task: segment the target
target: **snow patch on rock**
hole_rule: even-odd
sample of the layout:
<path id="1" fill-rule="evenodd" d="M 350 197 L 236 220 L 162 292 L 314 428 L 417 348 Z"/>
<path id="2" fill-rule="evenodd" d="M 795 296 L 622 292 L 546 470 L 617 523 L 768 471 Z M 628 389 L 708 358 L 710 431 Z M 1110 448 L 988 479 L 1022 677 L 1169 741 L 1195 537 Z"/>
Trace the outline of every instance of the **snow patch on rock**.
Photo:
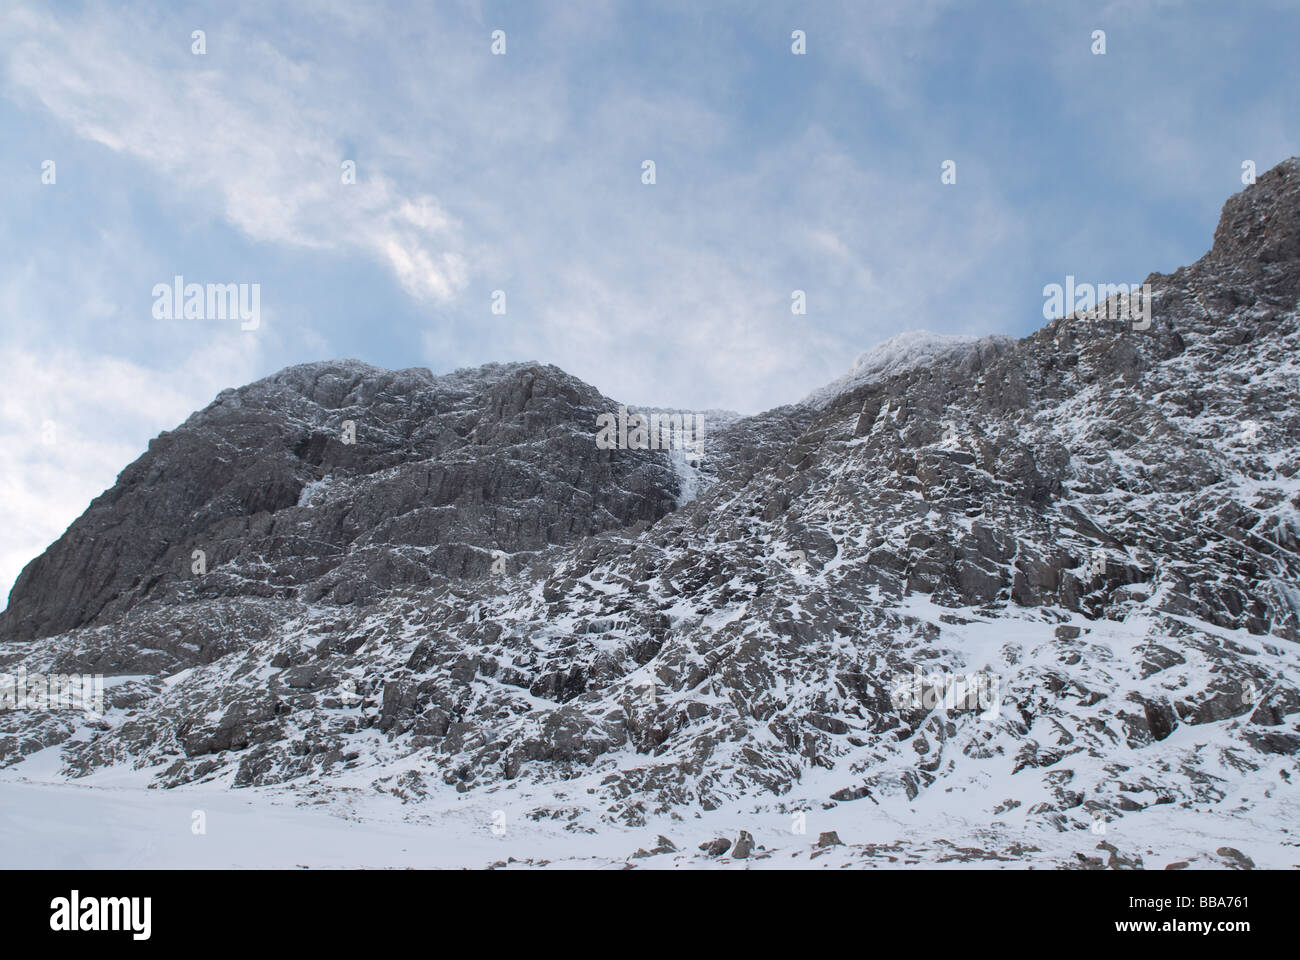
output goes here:
<path id="1" fill-rule="evenodd" d="M 997 352 L 1015 342 L 1015 338 L 1003 335 L 977 336 L 939 334 L 923 330 L 914 330 L 901 333 L 859 354 L 849 372 L 808 395 L 802 403 L 822 410 L 838 396 L 872 382 L 877 382 L 908 371 L 940 362 L 964 361 L 984 348 Z"/>

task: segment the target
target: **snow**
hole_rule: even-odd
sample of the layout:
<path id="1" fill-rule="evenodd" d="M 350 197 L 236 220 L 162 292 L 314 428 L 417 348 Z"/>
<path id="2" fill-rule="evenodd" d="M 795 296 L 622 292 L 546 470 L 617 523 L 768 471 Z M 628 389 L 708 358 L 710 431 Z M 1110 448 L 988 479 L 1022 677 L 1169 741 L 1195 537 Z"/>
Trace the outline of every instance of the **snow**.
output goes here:
<path id="1" fill-rule="evenodd" d="M 1225 866 L 1205 853 L 1226 846 L 1242 851 L 1263 869 L 1300 867 L 1300 840 L 1283 825 L 1300 823 L 1300 800 L 1279 775 L 1288 765 L 1280 756 L 1245 778 L 1235 771 L 1232 792 L 1222 805 L 1156 805 L 1118 820 L 1062 832 L 1033 823 L 1025 814 L 1032 805 L 1052 798 L 1034 779 L 1012 772 L 1010 756 L 989 761 L 963 757 L 946 789 L 925 791 L 913 800 L 900 793 L 826 808 L 824 798 L 839 784 L 835 772 L 811 767 L 782 802 L 757 805 L 752 795 L 713 810 L 652 817 L 642 826 L 626 827 L 598 820 L 593 810 L 572 820 L 531 819 L 524 813 L 544 799 L 557 807 L 579 807 L 598 774 L 547 787 L 522 784 L 491 792 L 459 795 L 450 789 L 418 804 L 367 789 L 368 774 L 326 799 L 294 787 L 231 790 L 223 780 L 165 790 L 147 789 L 152 771 L 113 767 L 74 782 L 59 778 L 57 746 L 33 755 L 18 767 L 0 771 L 0 869 L 405 868 L 460 868 L 505 863 L 513 868 L 682 869 L 707 864 L 724 868 L 963 867 L 960 848 L 991 850 L 1004 859 L 978 860 L 977 866 L 1020 869 L 1107 855 L 1097 847 L 1103 841 L 1140 854 L 1147 869 L 1187 860 L 1196 868 Z M 764 848 L 749 859 L 704 859 L 696 847 L 718 836 L 734 840 L 742 829 Z M 672 841 L 679 852 L 633 859 L 637 849 L 651 850 L 660 834 Z M 1208 731 L 1199 727 L 1184 743 L 1161 745 L 1169 758 L 1195 747 Z M 991 818 L 988 811 L 996 802 L 1013 796 L 1020 805 Z M 835 831 L 845 846 L 817 848 L 820 833 Z M 203 812 L 205 833 L 195 834 L 196 812 Z M 492 831 L 498 815 L 504 814 L 505 831 Z M 1019 856 L 1007 851 L 1013 842 L 1027 849 Z M 989 623 L 989 640 L 1006 625 Z"/>
<path id="2" fill-rule="evenodd" d="M 990 345 L 1014 342 L 1014 338 L 1003 336 L 984 337 L 938 334 L 923 330 L 902 332 L 860 354 L 849 372 L 807 396 L 801 403 L 822 409 L 841 394 L 870 383 L 884 380 L 901 373 L 941 361 L 950 361 L 974 350 L 982 343 Z"/>
<path id="3" fill-rule="evenodd" d="M 1135 518 L 1226 542 L 1192 495 L 1151 489 L 1144 479 L 1152 464 L 1179 453 L 1144 423 L 1141 441 L 1118 448 L 1103 440 L 1113 409 L 1166 402 L 1089 386 L 1029 413 L 1024 437 L 1069 446 L 1074 463 L 1058 505 L 1085 526 L 1116 529 L 1121 545 L 1101 547 L 1071 529 L 1059 535 L 1085 566 L 1094 552 L 1149 572 L 1111 591 L 1107 616 L 1092 619 L 1057 607 L 958 608 L 917 593 L 887 598 L 878 584 L 850 592 L 878 548 L 902 554 L 911 535 L 973 529 L 969 516 L 950 518 L 920 490 L 903 489 L 904 509 L 862 510 L 878 490 L 851 486 L 866 458 L 846 455 L 801 494 L 799 523 L 758 525 L 754 490 L 725 488 L 707 503 L 719 526 L 640 544 L 644 553 L 669 561 L 640 580 L 643 563 L 616 554 L 593 565 L 557 549 L 552 588 L 574 573 L 559 599 L 542 584 L 474 597 L 473 623 L 492 621 L 503 630 L 486 637 L 459 623 L 438 641 L 496 665 L 497 677 L 480 672 L 463 686 L 467 715 L 483 717 L 484 738 L 541 746 L 544 723 L 587 713 L 595 742 L 602 717 L 634 716 L 628 704 L 649 681 L 668 707 L 707 706 L 663 745 L 621 741 L 583 765 L 531 765 L 513 780 L 484 767 L 472 791 L 444 783 L 439 758 L 367 728 L 348 736 L 358 763 L 310 773 L 276 786 L 233 789 L 238 750 L 207 780 L 154 790 L 179 752 L 166 753 L 167 726 L 149 749 L 78 780 L 67 780 L 63 760 L 99 733 L 88 727 L 0 772 L 0 866 L 479 867 L 514 857 L 523 865 L 670 868 L 700 865 L 699 843 L 747 831 L 767 849 L 759 859 L 706 861 L 723 867 L 960 866 L 959 847 L 980 851 L 980 866 L 1043 867 L 1098 857 L 1103 840 L 1157 869 L 1176 861 L 1221 867 L 1215 851 L 1234 846 L 1262 867 L 1297 867 L 1295 758 L 1250 745 L 1263 724 L 1242 711 L 1220 720 L 1181 722 L 1160 741 L 1128 736 L 1126 718 L 1148 699 L 1200 704 L 1202 694 L 1249 686 L 1280 705 L 1300 667 L 1296 644 L 1182 615 L 1159 568 L 1122 537 Z M 1297 530 L 1299 482 L 1272 419 L 1254 431 L 1226 400 L 1190 421 L 1167 404 L 1164 421 L 1197 427 L 1224 480 L 1209 489 L 1243 508 L 1253 502 L 1283 529 Z M 950 677 L 985 673 L 997 682 L 998 707 L 975 713 L 938 705 L 926 720 L 874 732 L 871 711 L 836 686 L 839 676 L 866 676 L 893 690 L 918 668 Z M 345 628 L 367 644 L 333 667 L 347 681 L 397 678 L 440 598 L 408 612 L 398 600 L 379 604 Z M 977 339 L 911 332 L 863 353 L 850 373 L 805 402 L 822 406 L 843 390 L 981 348 Z M 208 703 L 184 716 L 216 724 L 240 656 L 174 673 L 137 719 L 158 723 L 151 710 Z M 534 677 L 578 666 L 608 678 L 598 697 L 557 703 L 500 678 L 506 666 Z M 785 753 L 768 713 L 793 722 L 828 713 L 848 729 L 820 740 L 815 765 Z M 374 687 L 368 700 L 340 710 L 313 707 L 283 721 L 286 739 L 377 711 Z M 312 646 L 335 615 L 322 607 L 282 620 L 281 638 L 292 651 Z M 972 447 L 983 428 L 950 407 L 931 451 Z M 649 611 L 666 618 L 672 630 L 649 663 L 635 659 Z M 275 638 L 259 645 L 239 683 L 272 686 Z M 1266 576 L 1278 604 L 1300 609 L 1300 590 L 1273 556 Z M 686 458 L 673 457 L 685 498 L 704 491 Z M 629 860 L 636 848 L 653 848 L 661 833 L 681 852 Z M 885 435 L 903 410 L 884 406 L 872 433 Z M 935 761 L 933 780 L 912 791 L 921 756 Z M 1177 665 L 1150 670 L 1156 646 L 1174 649 Z M 817 834 L 833 829 L 848 846 L 814 850 Z M 648 786 L 636 774 L 677 770 L 681 779 Z M 1192 351 L 1169 364 L 1195 382 Z M 190 832 L 194 810 L 209 814 L 205 837 Z M 871 793 L 831 805 L 826 798 L 860 786 Z M 1017 552 L 1033 542 L 1033 529 L 1013 529 Z M 703 772 L 688 765 L 695 750 L 712 750 Z M 1166 570 L 1201 559 L 1162 553 Z M 806 834 L 791 831 L 793 811 L 806 815 Z M 490 830 L 497 811 L 507 814 L 504 836 Z M 301 499 L 307 505 L 324 489 L 320 480 Z M 1077 627 L 1079 637 L 1058 636 L 1057 626 Z M 827 612 L 827 597 L 854 607 Z M 133 718 L 111 710 L 114 728 Z M 988 566 L 1011 571 L 1017 557 Z"/>

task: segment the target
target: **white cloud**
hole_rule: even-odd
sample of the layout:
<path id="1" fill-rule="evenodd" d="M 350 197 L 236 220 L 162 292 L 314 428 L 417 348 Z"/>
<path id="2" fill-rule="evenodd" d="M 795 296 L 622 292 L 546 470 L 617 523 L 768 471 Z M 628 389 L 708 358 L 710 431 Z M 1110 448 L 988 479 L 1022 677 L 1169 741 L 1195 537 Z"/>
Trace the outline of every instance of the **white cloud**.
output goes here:
<path id="1" fill-rule="evenodd" d="M 192 57 L 176 20 L 164 30 L 97 10 L 75 23 L 41 17 L 10 60 L 10 81 L 83 135 L 140 158 L 175 188 L 180 215 L 218 214 L 258 240 L 306 248 L 355 249 L 383 263 L 406 292 L 434 307 L 423 340 L 430 365 L 524 358 L 552 362 L 624 399 L 754 410 L 800 396 L 841 371 L 839 361 L 907 326 L 937 326 L 924 312 L 968 272 L 950 267 L 976 246 L 992 258 L 1006 218 L 995 196 L 964 212 L 944 205 L 938 185 L 920 190 L 896 183 L 888 153 L 850 154 L 824 129 L 811 125 L 784 143 L 753 144 L 742 120 L 695 92 L 691 70 L 709 87 L 731 82 L 719 62 L 700 62 L 667 83 L 655 83 L 654 59 L 574 98 L 585 60 L 573 51 L 599 51 L 612 30 L 607 6 L 544 14 L 512 32 L 508 57 L 489 56 L 488 22 L 468 23 L 453 10 L 423 10 L 396 32 L 343 4 L 312 12 L 311 30 L 235 29 L 251 8 L 210 25 L 207 58 Z M 811 24 L 819 56 L 839 56 L 886 87 L 917 69 L 905 63 L 944 4 L 929 0 L 919 9 L 890 3 L 856 48 L 844 36 L 863 16 L 850 6 Z M 339 186 L 338 165 L 348 143 L 359 153 L 357 185 Z M 791 289 L 807 289 L 813 312 L 796 326 L 788 308 Z M 492 319 L 487 293 L 501 287 L 510 295 L 509 317 Z M 639 184 L 644 159 L 658 163 L 658 184 Z M 946 264 L 940 276 L 918 252 L 939 250 Z M 765 13 L 775 37 L 781 16 Z"/>
<path id="2" fill-rule="evenodd" d="M 174 19 L 144 18 L 126 11 L 92 12 L 78 19 L 43 15 L 15 6 L 0 23 L 0 36 L 17 40 L 9 56 L 7 81 L 16 96 L 33 98 L 81 137 L 133 157 L 162 176 L 185 198 L 210 207 L 254 240 L 311 248 L 354 250 L 388 264 L 406 291 L 417 298 L 446 302 L 465 286 L 468 271 L 456 221 L 430 192 L 404 193 L 377 165 L 360 165 L 356 184 L 343 184 L 339 144 L 352 117 L 316 85 L 326 79 L 312 66 L 294 62 L 265 42 L 237 42 L 214 30 L 208 38 L 211 61 L 189 52 L 188 31 Z M 220 42 L 230 39 L 239 60 L 217 58 Z"/>
<path id="3" fill-rule="evenodd" d="M 7 600 L 9 589 L 23 567 L 59 537 L 99 494 L 111 486 L 120 470 L 143 453 L 149 440 L 165 429 L 172 429 L 230 384 L 250 381 L 258 368 L 259 338 L 252 336 L 220 336 L 168 373 L 151 370 L 127 360 L 109 356 L 86 356 L 73 349 L 37 353 L 17 346 L 0 350 L 0 368 L 6 373 L 0 384 L 0 490 L 5 535 L 0 542 L 0 598 Z"/>

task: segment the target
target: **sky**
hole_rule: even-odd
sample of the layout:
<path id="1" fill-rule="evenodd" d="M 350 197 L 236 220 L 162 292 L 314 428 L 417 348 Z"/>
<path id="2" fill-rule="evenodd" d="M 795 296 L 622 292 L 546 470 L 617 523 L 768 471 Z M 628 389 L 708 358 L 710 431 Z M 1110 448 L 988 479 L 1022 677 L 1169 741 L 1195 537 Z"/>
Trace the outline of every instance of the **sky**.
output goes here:
<path id="1" fill-rule="evenodd" d="M 624 403 L 754 412 L 797 400 L 848 370 L 858 353 L 902 331 L 1025 335 L 1043 324 L 1043 287 L 1073 275 L 1083 282 L 1128 283 L 1193 262 L 1208 249 L 1223 201 L 1242 188 L 1243 161 L 1262 171 L 1298 153 L 1300 3 L 948 1 L 944 0 L 561 2 L 224 1 L 187 3 L 6 0 L 0 10 L 0 594 L 149 443 L 226 389 L 301 362 L 353 357 L 387 368 L 422 366 L 441 373 L 494 361 L 549 361 Z M 258 284 L 261 322 L 157 316 L 155 285 L 184 282 Z M 792 313 L 793 291 L 804 291 L 806 314 Z"/>

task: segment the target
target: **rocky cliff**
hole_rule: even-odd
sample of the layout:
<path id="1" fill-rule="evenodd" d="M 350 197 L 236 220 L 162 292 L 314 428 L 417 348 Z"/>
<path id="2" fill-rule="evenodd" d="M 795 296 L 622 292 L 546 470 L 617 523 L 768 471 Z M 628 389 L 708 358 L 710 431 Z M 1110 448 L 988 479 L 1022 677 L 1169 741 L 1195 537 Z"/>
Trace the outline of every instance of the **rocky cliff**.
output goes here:
<path id="1" fill-rule="evenodd" d="M 617 404 L 553 367 L 514 364 L 439 376 L 346 363 L 300 366 L 221 397 L 151 447 L 18 581 L 0 625 L 0 669 L 119 674 L 105 716 L 89 726 L 61 714 L 9 714 L 0 721 L 0 764 L 58 745 L 67 776 L 131 764 L 163 787 L 208 780 L 333 797 L 343 788 L 395 794 L 413 806 L 473 796 L 576 831 L 677 824 L 709 811 L 732 810 L 738 828 L 757 816 L 838 815 L 872 822 L 940 861 L 954 848 L 938 831 L 965 832 L 960 859 L 1134 866 L 1144 855 L 1140 831 L 1097 845 L 1097 824 L 1174 824 L 1172 811 L 1238 820 L 1287 816 L 1300 753 L 1300 313 L 1300 163 L 1292 159 L 1227 201 L 1210 253 L 1170 275 L 1153 275 L 1150 327 L 1086 316 L 1055 320 L 1027 338 L 946 342 L 906 336 L 803 404 L 724 422 L 708 436 L 692 499 L 683 501 L 681 467 L 664 451 L 596 450 L 593 419 Z M 852 851 L 862 859 L 907 854 L 876 843 Z M 1209 863 L 1226 857 L 1209 838 L 1197 850 Z M 192 573 L 193 550 L 206 550 L 206 573 Z M 340 442 L 343 420 L 355 422 L 356 444 Z"/>

